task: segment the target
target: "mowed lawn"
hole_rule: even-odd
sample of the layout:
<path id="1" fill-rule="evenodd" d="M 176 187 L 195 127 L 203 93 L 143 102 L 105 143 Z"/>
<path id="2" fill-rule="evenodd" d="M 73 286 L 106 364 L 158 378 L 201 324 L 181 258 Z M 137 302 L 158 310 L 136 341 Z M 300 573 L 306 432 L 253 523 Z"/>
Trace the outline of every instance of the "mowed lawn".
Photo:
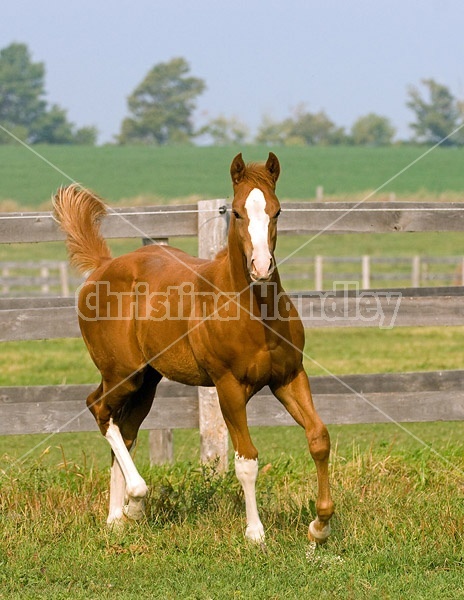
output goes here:
<path id="1" fill-rule="evenodd" d="M 257 484 L 257 497 L 267 537 L 265 548 L 252 545 L 244 540 L 244 500 L 232 466 L 224 477 L 198 463 L 198 432 L 180 430 L 175 437 L 176 463 L 170 467 L 150 467 L 147 461 L 147 434 L 143 431 L 135 459 L 150 488 L 146 520 L 115 531 L 104 525 L 108 506 L 109 450 L 100 434 L 61 434 L 44 439 L 40 436 L 1 438 L 0 519 L 2 534 L 0 541 L 0 597 L 5 599 L 120 598 L 279 599 L 323 598 L 332 599 L 398 598 L 461 599 L 464 570 L 464 464 L 463 423 L 426 424 L 344 426 L 330 427 L 333 449 L 330 464 L 330 478 L 336 506 L 332 536 L 324 546 L 314 547 L 306 538 L 308 524 L 314 517 L 316 493 L 315 469 L 307 451 L 303 433 L 298 427 L 254 428 L 251 434 L 260 452 L 261 470 Z"/>

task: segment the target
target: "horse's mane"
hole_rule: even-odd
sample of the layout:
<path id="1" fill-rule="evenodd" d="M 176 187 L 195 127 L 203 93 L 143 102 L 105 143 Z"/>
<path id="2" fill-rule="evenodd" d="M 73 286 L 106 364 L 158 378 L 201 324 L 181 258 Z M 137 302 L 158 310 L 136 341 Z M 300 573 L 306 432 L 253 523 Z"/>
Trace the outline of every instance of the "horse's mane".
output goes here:
<path id="1" fill-rule="evenodd" d="M 264 163 L 247 163 L 244 176 L 243 181 L 247 182 L 253 185 L 258 187 L 263 184 L 269 186 L 273 189 L 275 188 L 275 183 L 274 179 L 272 175 L 265 167 Z"/>

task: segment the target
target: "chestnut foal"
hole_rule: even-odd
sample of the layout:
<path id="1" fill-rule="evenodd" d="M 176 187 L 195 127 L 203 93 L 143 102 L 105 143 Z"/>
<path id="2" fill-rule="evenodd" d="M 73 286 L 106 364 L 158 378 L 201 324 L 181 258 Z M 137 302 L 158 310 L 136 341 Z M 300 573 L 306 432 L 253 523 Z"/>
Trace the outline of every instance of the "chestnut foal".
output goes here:
<path id="1" fill-rule="evenodd" d="M 253 395 L 267 385 L 304 431 L 317 469 L 318 491 L 316 506 L 317 517 L 309 526 L 309 538 L 322 543 L 329 535 L 334 506 L 330 494 L 328 478 L 329 436 L 313 405 L 308 379 L 302 365 L 304 331 L 296 310 L 282 289 L 274 257 L 280 204 L 275 194 L 275 187 L 280 171 L 279 161 L 272 152 L 264 164 L 245 164 L 240 153 L 235 157 L 230 168 L 234 192 L 227 247 L 211 261 L 194 258 L 175 248 L 158 245 L 145 246 L 124 256 L 113 258 L 100 232 L 99 221 L 106 211 L 103 202 L 91 193 L 74 185 L 58 190 L 55 199 L 55 213 L 66 235 L 71 262 L 83 272 L 91 272 L 80 291 L 78 305 L 80 328 L 91 357 L 101 373 L 102 381 L 86 402 L 112 449 L 112 459 L 108 523 L 119 522 L 125 518 L 138 519 L 143 516 L 147 486 L 135 467 L 130 452 L 141 424 L 151 408 L 157 385 L 163 376 L 193 386 L 216 386 L 221 409 L 235 449 L 235 472 L 244 490 L 247 524 L 245 537 L 258 543 L 265 538 L 256 503 L 255 484 L 258 472 L 258 453 L 251 440 L 247 424 L 246 404 Z"/>

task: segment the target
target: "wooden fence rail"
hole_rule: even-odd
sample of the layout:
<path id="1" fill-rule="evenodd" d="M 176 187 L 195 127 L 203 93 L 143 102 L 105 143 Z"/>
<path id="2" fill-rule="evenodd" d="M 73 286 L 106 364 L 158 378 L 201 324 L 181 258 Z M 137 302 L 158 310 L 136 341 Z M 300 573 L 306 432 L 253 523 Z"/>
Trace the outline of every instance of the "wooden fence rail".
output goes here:
<path id="1" fill-rule="evenodd" d="M 299 234 L 308 235 L 308 242 L 312 234 L 329 233 L 386 233 L 440 231 L 464 231 L 464 203 L 367 202 L 359 204 L 335 202 L 315 203 L 285 203 L 279 221 L 279 234 Z M 103 235 L 108 238 L 166 238 L 192 236 L 198 236 L 198 205 L 193 205 L 120 208 L 115 208 L 105 217 L 102 227 Z M 0 243 L 26 243 L 64 240 L 64 236 L 49 212 L 8 213 L 0 217 Z M 226 201 L 220 200 L 221 205 L 225 205 Z"/>
<path id="2" fill-rule="evenodd" d="M 351 375 L 336 377 L 312 377 L 311 384 L 315 403 L 322 418 L 327 424 L 340 424 L 392 422 L 421 422 L 441 420 L 451 421 L 464 419 L 464 370 L 392 374 Z M 83 402 L 88 394 L 95 389 L 95 385 L 63 385 L 56 386 L 0 387 L 0 435 L 31 433 L 42 433 L 95 431 L 95 421 Z M 154 405 L 143 425 L 143 429 L 162 430 L 185 428 L 200 428 L 198 393 L 195 388 L 162 379 L 159 385 Z M 251 399 L 247 408 L 249 425 L 256 426 L 296 425 L 294 421 L 268 389 L 264 389 Z"/>
<path id="3" fill-rule="evenodd" d="M 362 422 L 451 420 L 464 418 L 464 371 L 443 371 L 428 373 L 413 373 L 311 378 L 315 399 L 322 418 L 328 423 L 358 423 Z M 306 292 L 292 296 L 306 327 L 383 327 L 428 325 L 443 326 L 464 324 L 464 306 L 461 286 L 370 291 L 345 289 L 326 292 Z M 343 233 L 441 231 L 464 231 L 464 204 L 401 203 L 389 202 L 358 205 L 337 203 L 285 203 L 279 225 L 279 234 L 307 234 L 310 241 L 311 232 Z M 101 225 L 107 238 L 130 237 L 153 239 L 198 235 L 202 256 L 212 255 L 224 241 L 226 222 L 225 201 L 217 200 L 187 206 L 139 207 L 112 211 Z M 90 386 L 0 387 L 0 434 L 78 431 L 96 428 L 84 402 Z M 0 299 L 0 341 L 49 339 L 79 336 L 74 298 L 53 298 Z M 144 425 L 147 429 L 161 430 L 183 427 L 201 427 L 201 413 L 205 411 L 203 443 L 217 428 L 217 422 L 211 420 L 216 402 L 205 392 L 163 380 L 154 406 Z M 0 240 L 5 243 L 55 241 L 64 237 L 49 213 L 21 213 L 0 216 Z M 250 425 L 285 425 L 294 423 L 266 389 L 249 402 Z M 223 429 L 220 440 L 216 439 L 213 452 L 224 452 Z M 211 457 L 211 451 L 206 445 L 201 455 Z M 198 404 L 199 394 L 205 401 L 203 410 Z"/>

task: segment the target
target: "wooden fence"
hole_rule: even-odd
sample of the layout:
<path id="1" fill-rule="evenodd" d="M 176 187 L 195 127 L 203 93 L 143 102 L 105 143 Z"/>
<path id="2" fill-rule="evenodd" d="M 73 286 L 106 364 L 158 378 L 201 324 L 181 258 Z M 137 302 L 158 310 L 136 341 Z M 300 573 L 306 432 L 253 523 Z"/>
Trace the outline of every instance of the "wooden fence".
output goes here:
<path id="1" fill-rule="evenodd" d="M 464 370 L 439 372 L 315 377 L 311 379 L 315 402 L 322 417 L 328 424 L 341 423 L 392 422 L 455 420 L 464 418 Z M 376 291 L 342 290 L 326 292 L 308 292 L 292 295 L 306 327 L 330 327 L 447 326 L 464 324 L 464 305 L 461 287 L 435 287 Z M 310 240 L 311 234 L 330 233 L 389 232 L 393 234 L 424 231 L 464 231 L 464 203 L 417 204 L 388 202 L 357 205 L 336 203 L 286 203 L 279 222 L 279 235 L 306 234 Z M 200 256 L 212 256 L 226 239 L 227 218 L 224 200 L 202 201 L 197 205 L 116 209 L 105 218 L 101 228 L 107 238 L 142 238 L 153 240 L 198 235 Z M 41 433 L 95 429 L 95 425 L 85 406 L 85 399 L 93 385 L 0 387 L 0 434 Z M 202 444 L 201 456 L 205 460 L 219 454 L 225 468 L 226 440 L 225 427 L 220 417 L 214 390 L 190 388 L 173 382 L 162 381 L 154 406 L 143 426 L 152 431 L 154 461 L 169 457 L 169 429 L 199 427 Z M 0 299 L 0 341 L 49 339 L 79 336 L 74 297 L 68 298 L 48 298 Z M 6 214 L 0 217 L 0 240 L 5 243 L 52 241 L 65 239 L 49 213 Z M 266 388 L 250 401 L 248 412 L 250 425 L 286 425 L 295 423 Z M 164 454 L 159 456 L 159 448 L 164 448 Z"/>

